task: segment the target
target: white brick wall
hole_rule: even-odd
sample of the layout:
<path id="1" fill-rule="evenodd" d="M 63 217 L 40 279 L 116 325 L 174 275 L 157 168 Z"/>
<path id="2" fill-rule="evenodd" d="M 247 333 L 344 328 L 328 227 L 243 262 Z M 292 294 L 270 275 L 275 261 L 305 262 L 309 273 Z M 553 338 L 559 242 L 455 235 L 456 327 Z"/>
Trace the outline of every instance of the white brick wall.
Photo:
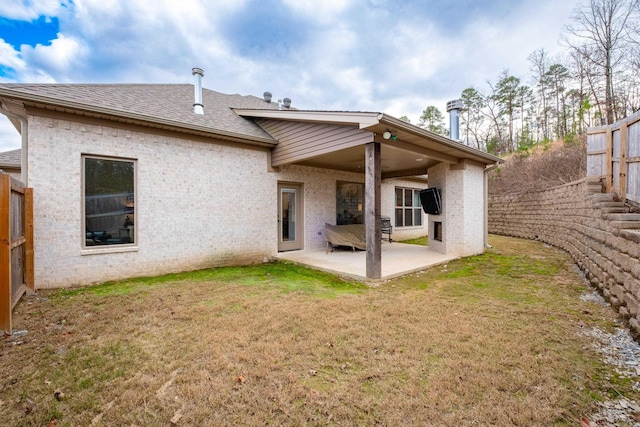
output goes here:
<path id="1" fill-rule="evenodd" d="M 457 250 L 465 256 L 478 254 L 484 252 L 484 238 L 485 228 L 484 217 L 485 213 L 484 202 L 484 166 L 468 164 L 462 172 L 464 205 L 463 209 L 464 215 L 464 227 L 463 246 Z"/>
<path id="2" fill-rule="evenodd" d="M 443 236 L 442 243 L 430 237 L 429 246 L 442 253 L 466 256 L 484 252 L 484 170 L 482 166 L 471 163 L 466 163 L 463 168 L 453 169 L 448 164 L 442 163 L 429 170 L 429 183 L 431 187 L 440 188 L 442 200 L 442 215 L 429 215 L 429 231 L 433 233 L 433 221 L 442 221 Z"/>
<path id="3" fill-rule="evenodd" d="M 275 236 L 276 212 L 276 180 L 273 173 L 267 173 L 267 151 L 253 150 L 99 126 L 30 116 L 29 185 L 34 188 L 34 216 L 36 285 L 41 288 L 69 286 L 143 275 L 151 275 L 234 263 L 258 262 L 278 250 Z M 121 252 L 124 247 L 112 246 L 97 251 L 117 251 L 88 255 L 94 250 L 83 250 L 82 222 L 81 159 L 82 153 L 137 159 L 136 227 L 138 232 L 137 252 Z"/>
<path id="4" fill-rule="evenodd" d="M 267 150 L 178 138 L 172 135 L 146 132 L 143 128 L 119 129 L 106 126 L 107 122 L 82 123 L 68 120 L 29 116 L 29 186 L 34 188 L 35 277 L 37 288 L 63 287 L 223 265 L 259 262 L 277 252 L 277 182 L 294 182 L 304 184 L 304 245 L 306 249 L 325 247 L 324 223 L 335 223 L 336 181 L 364 182 L 364 175 L 325 169 L 288 165 L 275 172 L 268 172 Z M 137 173 L 135 217 L 137 240 L 134 248 L 116 245 L 89 249 L 83 248 L 82 185 L 82 154 L 135 159 Z M 482 216 L 474 218 L 482 203 L 482 170 L 470 168 L 465 171 L 440 171 L 441 166 L 434 168 L 435 186 L 449 175 L 451 183 L 464 182 L 472 198 L 465 210 L 474 214 L 456 218 L 456 198 L 451 198 L 445 209 L 452 214 L 449 223 L 464 220 L 462 228 L 448 227 L 447 240 L 478 252 L 475 240 L 482 242 Z M 384 180 L 382 186 L 381 214 L 394 218 L 395 186 L 423 189 L 427 185 L 408 180 Z M 394 240 L 427 235 L 428 226 L 425 214 L 424 226 L 404 229 L 394 228 Z M 472 230 L 466 241 L 464 230 Z"/>

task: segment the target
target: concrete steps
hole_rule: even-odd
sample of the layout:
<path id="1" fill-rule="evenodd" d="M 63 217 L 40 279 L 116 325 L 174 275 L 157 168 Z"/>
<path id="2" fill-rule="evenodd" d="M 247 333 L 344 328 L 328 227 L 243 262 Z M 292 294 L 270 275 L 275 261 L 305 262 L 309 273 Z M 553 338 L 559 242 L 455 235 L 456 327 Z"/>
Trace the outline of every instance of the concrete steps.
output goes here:
<path id="1" fill-rule="evenodd" d="M 640 230 L 634 230 L 624 229 L 620 231 L 620 235 L 625 238 L 634 242 L 639 243 L 640 243 Z"/>
<path id="2" fill-rule="evenodd" d="M 608 201 L 603 201 L 599 202 L 596 202 L 595 205 L 596 208 L 622 208 L 626 210 L 628 213 L 628 207 L 627 209 L 623 202 Z"/>
<path id="3" fill-rule="evenodd" d="M 602 193 L 603 189 L 602 183 L 599 181 L 587 181 L 587 199 L 591 201 L 594 207 L 600 211 L 603 219 L 609 221 L 612 226 L 628 232 L 633 241 L 640 236 L 640 214 L 636 213 L 630 213 L 629 207 L 621 202 L 615 201 L 612 194 Z"/>
<path id="4" fill-rule="evenodd" d="M 611 221 L 611 225 L 619 229 L 640 229 L 640 221 Z"/>
<path id="5" fill-rule="evenodd" d="M 599 209 L 604 215 L 621 213 L 622 214 L 628 213 L 629 209 L 626 206 L 622 207 L 603 207 Z"/>
<path id="6" fill-rule="evenodd" d="M 612 194 L 598 193 L 588 194 L 588 199 L 589 199 L 595 202 L 613 202 L 613 196 Z"/>
<path id="7" fill-rule="evenodd" d="M 608 213 L 602 216 L 608 220 L 614 221 L 633 222 L 640 221 L 640 214 L 636 213 Z"/>
<path id="8" fill-rule="evenodd" d="M 598 182 L 587 182 L 586 189 L 587 193 L 590 194 L 601 194 L 603 190 L 603 186 L 601 182 L 597 181 Z"/>

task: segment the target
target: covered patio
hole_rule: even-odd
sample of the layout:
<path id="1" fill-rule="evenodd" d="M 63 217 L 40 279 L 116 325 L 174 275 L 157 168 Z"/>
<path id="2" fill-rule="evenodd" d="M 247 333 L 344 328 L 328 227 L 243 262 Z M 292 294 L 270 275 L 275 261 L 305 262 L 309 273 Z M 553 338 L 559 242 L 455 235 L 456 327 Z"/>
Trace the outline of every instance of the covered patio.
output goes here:
<path id="1" fill-rule="evenodd" d="M 311 258 L 323 268 L 375 280 L 391 277 L 459 257 L 482 253 L 486 242 L 487 194 L 486 172 L 499 163 L 501 159 L 398 119 L 383 113 L 260 109 L 234 109 L 235 113 L 243 117 L 251 118 L 279 142 L 270 152 L 268 169 L 275 171 L 282 166 L 294 164 L 364 174 L 364 203 L 363 210 L 367 251 L 352 255 L 364 259 L 348 269 L 344 262 L 336 265 L 321 253 Z M 422 248 L 425 256 L 418 256 L 410 263 L 405 255 L 399 255 L 395 262 L 389 254 L 385 256 L 381 241 L 381 182 L 385 179 L 428 175 L 429 185 L 441 194 L 441 209 L 428 216 L 428 227 L 431 245 L 430 249 Z M 308 258 L 308 255 L 284 254 L 279 252 L 278 257 L 296 261 L 294 257 Z"/>
<path id="2" fill-rule="evenodd" d="M 430 267 L 448 262 L 460 256 L 440 253 L 426 246 L 393 242 L 394 243 L 383 242 L 381 246 L 382 251 L 381 262 L 381 277 L 377 279 L 366 278 L 366 251 L 337 250 L 333 252 L 318 249 L 283 252 L 277 253 L 277 258 L 324 271 L 350 277 L 359 280 L 385 280 L 422 270 Z"/>

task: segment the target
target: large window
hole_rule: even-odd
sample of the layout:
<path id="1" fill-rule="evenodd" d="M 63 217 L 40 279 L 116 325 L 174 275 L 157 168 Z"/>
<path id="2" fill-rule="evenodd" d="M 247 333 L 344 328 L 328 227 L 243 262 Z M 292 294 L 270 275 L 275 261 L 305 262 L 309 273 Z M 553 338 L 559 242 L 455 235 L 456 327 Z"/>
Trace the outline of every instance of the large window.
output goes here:
<path id="1" fill-rule="evenodd" d="M 395 187 L 395 223 L 396 227 L 401 227 L 422 226 L 422 209 L 420 201 L 420 190 L 400 187 Z"/>
<path id="2" fill-rule="evenodd" d="M 130 244 L 135 243 L 135 161 L 131 160 L 117 159 L 83 156 L 84 198 L 85 246 L 114 245 Z"/>
<path id="3" fill-rule="evenodd" d="M 364 224 L 364 219 L 363 211 L 364 207 L 364 184 L 360 183 L 344 182 L 338 181 L 336 191 L 336 221 L 337 225 L 352 224 Z"/>

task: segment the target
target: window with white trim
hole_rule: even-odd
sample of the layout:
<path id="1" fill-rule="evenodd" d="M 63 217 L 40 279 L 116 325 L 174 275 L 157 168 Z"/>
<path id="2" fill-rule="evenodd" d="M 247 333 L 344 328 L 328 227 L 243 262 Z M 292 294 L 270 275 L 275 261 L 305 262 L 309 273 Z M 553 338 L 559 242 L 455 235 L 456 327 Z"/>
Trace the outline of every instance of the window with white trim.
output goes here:
<path id="1" fill-rule="evenodd" d="M 136 243 L 135 220 L 135 174 L 136 160 L 111 158 L 84 155 L 82 159 L 83 175 L 83 206 L 84 223 L 85 247 L 132 244 Z"/>
<path id="2" fill-rule="evenodd" d="M 403 227 L 422 226 L 422 209 L 420 199 L 420 190 L 400 187 L 395 187 L 395 227 Z"/>

